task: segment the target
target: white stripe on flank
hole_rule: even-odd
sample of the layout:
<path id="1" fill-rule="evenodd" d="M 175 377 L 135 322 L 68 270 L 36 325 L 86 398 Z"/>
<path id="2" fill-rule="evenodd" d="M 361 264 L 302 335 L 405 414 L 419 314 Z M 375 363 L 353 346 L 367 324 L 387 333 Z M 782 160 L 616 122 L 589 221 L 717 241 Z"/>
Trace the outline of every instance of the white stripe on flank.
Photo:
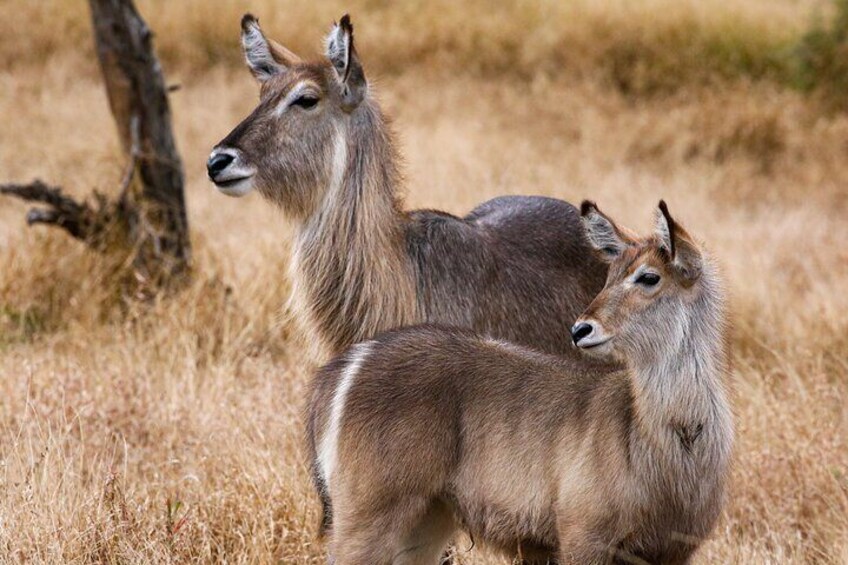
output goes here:
<path id="1" fill-rule="evenodd" d="M 329 419 L 321 439 L 318 454 L 318 461 L 325 489 L 329 489 L 330 479 L 337 464 L 338 450 L 338 441 L 346 398 L 355 378 L 375 342 L 370 341 L 355 345 L 351 350 L 348 363 L 343 370 L 333 397 Z"/>

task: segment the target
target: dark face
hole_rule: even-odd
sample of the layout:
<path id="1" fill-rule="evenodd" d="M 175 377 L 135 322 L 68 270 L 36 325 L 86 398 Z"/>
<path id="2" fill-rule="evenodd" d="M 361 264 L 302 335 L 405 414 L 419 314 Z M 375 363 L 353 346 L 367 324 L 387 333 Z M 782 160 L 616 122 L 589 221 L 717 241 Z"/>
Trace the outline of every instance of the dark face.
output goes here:
<path id="1" fill-rule="evenodd" d="M 248 14 L 242 21 L 242 43 L 249 68 L 260 83 L 260 102 L 253 112 L 214 148 L 207 163 L 208 176 L 223 194 L 240 197 L 255 188 L 265 197 L 296 215 L 308 215 L 320 200 L 335 174 L 340 176 L 346 149 L 345 130 L 349 116 L 361 102 L 366 90 L 365 79 L 353 46 L 352 28 L 347 17 L 334 27 L 328 39 L 327 60 L 308 64 L 286 49 L 266 39 L 254 18 Z"/>

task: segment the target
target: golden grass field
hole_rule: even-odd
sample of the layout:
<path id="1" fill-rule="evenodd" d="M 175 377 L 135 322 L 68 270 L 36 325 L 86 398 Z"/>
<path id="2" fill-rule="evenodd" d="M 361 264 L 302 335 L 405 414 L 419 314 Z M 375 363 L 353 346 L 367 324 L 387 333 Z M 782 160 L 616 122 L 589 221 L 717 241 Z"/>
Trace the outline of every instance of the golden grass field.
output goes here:
<path id="1" fill-rule="evenodd" d="M 115 265 L 51 228 L 26 228 L 23 203 L 0 199 L 0 563 L 320 563 L 325 559 L 315 535 L 320 508 L 309 484 L 302 439 L 304 388 L 313 361 L 297 347 L 285 314 L 290 226 L 282 214 L 255 195 L 237 201 L 219 194 L 204 176 L 208 151 L 256 104 L 258 88 L 239 63 L 238 18 L 247 8 L 259 16 L 268 34 L 305 54 L 317 54 L 330 22 L 349 9 L 356 26 L 359 52 L 394 123 L 405 162 L 407 204 L 464 214 L 477 203 L 500 194 L 546 194 L 576 202 L 589 197 L 622 223 L 646 231 L 658 199 L 664 197 L 680 222 L 704 241 L 723 267 L 730 296 L 730 338 L 738 434 L 730 494 L 721 523 L 699 553 L 698 563 L 848 563 L 848 114 L 826 111 L 820 97 L 799 93 L 781 80 L 770 56 L 795 41 L 818 12 L 827 18 L 831 5 L 811 0 L 593 1 L 515 0 L 495 8 L 479 0 L 460 5 L 441 0 L 397 5 L 375 0 L 305 4 L 288 0 L 138 0 L 155 32 L 169 80 L 183 85 L 171 98 L 178 142 L 184 160 L 195 269 L 192 285 L 177 296 L 142 305 L 123 300 L 115 289 Z M 43 178 L 81 196 L 94 188 L 114 193 L 124 167 L 91 44 L 84 1 L 0 2 L 0 182 Z M 461 564 L 500 563 L 499 559 L 459 542 Z"/>

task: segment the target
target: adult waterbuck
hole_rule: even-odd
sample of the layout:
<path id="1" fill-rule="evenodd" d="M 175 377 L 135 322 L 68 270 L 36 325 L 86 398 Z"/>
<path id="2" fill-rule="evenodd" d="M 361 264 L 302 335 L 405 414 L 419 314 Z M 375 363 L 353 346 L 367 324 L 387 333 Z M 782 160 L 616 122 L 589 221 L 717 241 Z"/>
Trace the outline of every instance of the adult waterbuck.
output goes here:
<path id="1" fill-rule="evenodd" d="M 242 21 L 242 42 L 247 64 L 261 84 L 260 102 L 256 109 L 214 148 L 207 165 L 209 176 L 224 194 L 241 196 L 254 188 L 267 199 L 279 205 L 296 225 L 292 267 L 293 309 L 326 352 L 333 353 L 384 330 L 420 322 L 435 322 L 461 326 L 551 352 L 566 352 L 569 325 L 602 286 L 607 267 L 594 257 L 583 235 L 577 210 L 565 201 L 540 197 L 500 197 L 482 204 L 464 218 L 432 210 L 404 211 L 399 196 L 398 158 L 390 127 L 368 85 L 354 43 L 350 19 L 345 15 L 329 34 L 325 59 L 309 63 L 265 37 L 255 18 L 247 14 Z"/>
<path id="2" fill-rule="evenodd" d="M 584 355 L 579 358 L 553 356 L 461 329 L 424 325 L 387 333 L 354 346 L 320 370 L 312 386 L 307 431 L 315 479 L 324 504 L 325 527 L 331 532 L 330 551 L 337 565 L 436 564 L 447 541 L 459 528 L 468 531 L 473 539 L 521 555 L 526 562 L 544 562 L 553 555 L 558 563 L 686 563 L 714 525 L 720 511 L 733 440 L 732 418 L 724 382 L 725 360 L 721 286 L 714 266 L 695 241 L 674 221 L 661 201 L 654 234 L 640 239 L 617 226 L 588 201 L 581 209 L 589 240 L 611 266 L 605 286 L 572 328 L 572 341 Z"/>

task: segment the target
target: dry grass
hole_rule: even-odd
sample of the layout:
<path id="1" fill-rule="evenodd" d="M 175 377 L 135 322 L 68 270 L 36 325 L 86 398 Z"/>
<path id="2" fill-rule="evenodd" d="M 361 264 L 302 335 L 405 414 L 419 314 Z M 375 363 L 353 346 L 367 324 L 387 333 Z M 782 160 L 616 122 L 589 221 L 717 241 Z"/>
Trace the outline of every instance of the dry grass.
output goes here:
<path id="1" fill-rule="evenodd" d="M 608 74 L 556 72 L 556 53 L 573 53 L 565 65 L 588 69 L 618 37 L 641 37 L 641 45 L 655 45 L 653 31 L 689 18 L 717 37 L 752 25 L 774 43 L 795 32 L 810 3 L 754 1 L 735 7 L 716 2 L 575 2 L 564 8 L 528 0 L 474 17 L 444 1 L 392 9 L 380 2 L 354 2 L 362 54 L 388 73 L 380 85 L 381 96 L 396 122 L 407 164 L 409 204 L 464 212 L 485 198 L 506 193 L 548 194 L 574 201 L 590 196 L 624 223 L 647 229 L 652 208 L 661 195 L 722 262 L 732 297 L 732 344 L 739 436 L 729 504 L 719 528 L 700 554 L 700 562 L 788 563 L 848 561 L 848 226 L 848 117 L 823 117 L 814 103 L 767 81 L 703 82 L 691 76 L 669 95 L 635 100 L 610 85 Z M 233 59 L 235 22 L 245 2 L 226 1 L 202 12 L 198 1 L 166 2 L 143 1 L 172 67 L 185 85 L 173 98 L 178 140 L 187 167 L 189 212 L 196 253 L 197 279 L 183 295 L 145 307 L 126 307 L 112 288 L 114 267 L 57 233 L 23 226 L 24 206 L 5 200 L 0 209 L 0 562 L 322 562 L 322 549 L 314 537 L 318 508 L 307 478 L 302 450 L 300 413 L 310 361 L 290 345 L 280 308 L 285 300 L 289 228 L 280 214 L 255 197 L 229 201 L 204 179 L 203 163 L 210 147 L 249 111 L 257 94 L 246 72 L 208 62 Z M 86 38 L 85 13 L 60 2 L 0 4 L 1 98 L 0 170 L 4 179 L 45 178 L 82 194 L 93 187 L 109 191 L 123 169 L 102 89 L 86 50 L 70 47 Z M 340 5 L 295 9 L 286 2 L 253 1 L 249 7 L 298 47 L 313 45 Z M 505 44 L 539 73 L 504 79 L 499 72 Z M 25 13 L 28 26 L 11 26 L 2 11 Z M 463 556 L 463 563 L 498 562 L 476 550 Z M 480 55 L 467 74 L 457 61 L 471 53 Z M 430 55 L 424 46 L 436 37 L 439 47 Z M 208 47 L 226 36 L 225 45 L 213 53 Z"/>
<path id="2" fill-rule="evenodd" d="M 809 25 L 812 13 L 827 12 L 822 0 L 751 0 L 728 6 L 721 0 L 646 0 L 636 3 L 625 0 L 571 0 L 563 3 L 546 0 L 516 0 L 495 5 L 483 0 L 410 0 L 400 3 L 365 0 L 334 0 L 306 3 L 295 0 L 217 0 L 212 9 L 206 0 L 139 0 L 138 4 L 158 36 L 159 49 L 168 67 L 184 73 L 201 72 L 213 63 L 240 64 L 242 58 L 237 48 L 239 17 L 248 10 L 260 17 L 264 27 L 296 51 L 311 55 L 321 46 L 316 30 L 323 31 L 344 12 L 351 12 L 360 35 L 372 52 L 370 68 L 393 73 L 421 64 L 501 76 L 506 73 L 527 76 L 543 73 L 602 76 L 627 92 L 665 91 L 696 80 L 705 81 L 717 77 L 764 76 L 781 72 L 786 49 L 799 39 Z M 93 53 L 88 30 L 88 14 L 79 3 L 65 0 L 40 0 L 36 2 L 5 2 L 0 8 L 0 69 L 38 64 L 46 58 L 63 58 L 69 49 Z"/>

